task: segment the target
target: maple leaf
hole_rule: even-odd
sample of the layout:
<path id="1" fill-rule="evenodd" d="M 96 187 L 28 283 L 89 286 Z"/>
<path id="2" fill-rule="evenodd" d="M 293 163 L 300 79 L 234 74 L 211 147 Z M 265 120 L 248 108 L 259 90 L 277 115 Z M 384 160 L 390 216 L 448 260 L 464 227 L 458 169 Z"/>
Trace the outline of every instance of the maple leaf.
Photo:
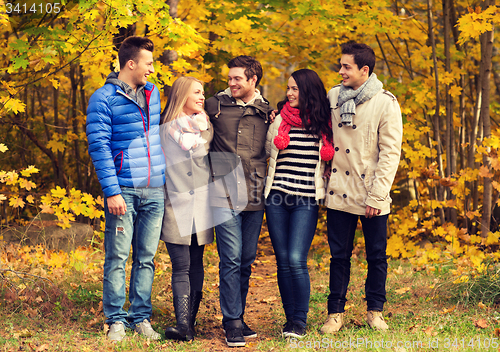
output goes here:
<path id="1" fill-rule="evenodd" d="M 33 188 L 36 188 L 36 184 L 33 182 L 23 178 L 20 178 L 18 182 L 21 188 L 24 188 L 29 191 Z"/>
<path id="2" fill-rule="evenodd" d="M 21 171 L 21 175 L 25 177 L 27 177 L 31 176 L 31 174 L 37 173 L 40 171 L 34 165 L 30 165 L 29 167 Z"/>
<path id="3" fill-rule="evenodd" d="M 1 143 L 0 144 L 0 152 L 4 153 L 5 152 L 9 149 L 8 148 L 5 144 Z"/>
<path id="4" fill-rule="evenodd" d="M 489 172 L 489 170 L 486 166 L 482 165 L 484 166 L 480 166 L 479 171 L 479 176 L 485 178 L 490 178 L 494 176 L 494 174 Z"/>
<path id="5" fill-rule="evenodd" d="M 84 193 L 82 197 L 82 201 L 89 205 L 94 205 L 95 203 L 93 196 L 87 193 Z"/>
<path id="6" fill-rule="evenodd" d="M 474 325 L 479 328 L 484 329 L 489 327 L 489 325 L 486 320 L 487 319 L 482 318 L 474 322 Z"/>
<path id="7" fill-rule="evenodd" d="M 1 194 L 0 195 L 0 201 L 6 200 L 7 198 L 5 195 Z"/>
<path id="8" fill-rule="evenodd" d="M 410 289 L 409 287 L 402 287 L 404 288 L 397 289 L 394 291 L 398 294 L 403 294 L 411 290 Z"/>
<path id="9" fill-rule="evenodd" d="M 57 198 L 61 198 L 65 196 L 66 194 L 66 190 L 60 187 L 61 186 L 56 186 L 56 189 L 52 189 L 51 192 L 52 196 L 56 197 Z"/>
<path id="10" fill-rule="evenodd" d="M 62 152 L 63 150 L 64 152 L 65 147 L 64 143 L 54 140 L 52 140 L 47 143 L 47 147 L 53 151 L 54 153 L 58 151 Z"/>
<path id="11" fill-rule="evenodd" d="M 34 203 L 34 197 L 32 195 L 28 195 L 26 198 L 26 202 L 27 201 L 32 204 Z"/>
<path id="12" fill-rule="evenodd" d="M 23 208 L 25 204 L 25 203 L 21 198 L 17 196 L 12 196 L 14 197 L 10 197 L 9 201 L 9 205 L 13 207 L 14 208 L 18 208 L 16 207 Z"/>

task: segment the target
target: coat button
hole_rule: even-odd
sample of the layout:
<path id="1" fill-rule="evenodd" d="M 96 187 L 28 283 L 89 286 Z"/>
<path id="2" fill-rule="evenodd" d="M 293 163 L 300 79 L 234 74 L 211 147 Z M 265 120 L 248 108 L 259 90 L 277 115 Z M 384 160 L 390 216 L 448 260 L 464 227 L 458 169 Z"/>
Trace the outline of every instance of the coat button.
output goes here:
<path id="1" fill-rule="evenodd" d="M 335 147 L 335 151 L 338 152 L 339 151 L 339 147 Z"/>
<path id="2" fill-rule="evenodd" d="M 187 174 L 188 176 L 192 176 L 192 172 L 190 170 Z"/>
<path id="3" fill-rule="evenodd" d="M 345 175 L 349 175 L 349 171 L 344 172 L 347 174 Z"/>
<path id="4" fill-rule="evenodd" d="M 365 174 L 361 174 L 361 178 L 364 179 L 365 178 Z"/>
<path id="5" fill-rule="evenodd" d="M 190 190 L 189 193 L 191 195 L 195 194 L 194 193 L 194 190 Z"/>
<path id="6" fill-rule="evenodd" d="M 346 153 L 350 153 L 350 150 L 348 149 L 346 149 Z"/>
<path id="7" fill-rule="evenodd" d="M 186 158 L 190 158 L 190 153 L 188 153 L 190 152 L 186 153 Z"/>
<path id="8" fill-rule="evenodd" d="M 344 125 L 341 123 L 339 123 L 338 126 L 340 128 Z"/>
<path id="9" fill-rule="evenodd" d="M 332 170 L 333 173 L 336 173 L 337 171 L 336 167 L 335 169 L 334 167 Z"/>
<path id="10" fill-rule="evenodd" d="M 352 128 L 355 129 L 358 127 L 355 125 L 353 125 Z"/>
<path id="11" fill-rule="evenodd" d="M 335 193 L 332 191 L 330 191 L 329 194 L 332 195 Z"/>
<path id="12" fill-rule="evenodd" d="M 343 194 L 343 198 L 347 198 L 347 195 L 345 194 Z"/>

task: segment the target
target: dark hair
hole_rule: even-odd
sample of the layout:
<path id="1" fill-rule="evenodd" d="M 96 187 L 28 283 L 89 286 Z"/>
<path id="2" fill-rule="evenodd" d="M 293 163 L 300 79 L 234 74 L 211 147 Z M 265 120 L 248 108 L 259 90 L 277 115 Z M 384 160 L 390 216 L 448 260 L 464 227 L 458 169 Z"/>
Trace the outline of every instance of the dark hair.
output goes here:
<path id="1" fill-rule="evenodd" d="M 123 68 L 129 60 L 136 60 L 141 50 L 145 50 L 153 52 L 154 48 L 153 42 L 147 37 L 132 36 L 125 39 L 120 46 L 118 54 L 120 68 Z"/>
<path id="2" fill-rule="evenodd" d="M 250 56 L 239 56 L 230 60 L 228 64 L 229 68 L 239 67 L 244 68 L 244 73 L 247 78 L 247 81 L 253 77 L 254 75 L 258 77 L 255 86 L 257 87 L 263 75 L 262 65 L 254 58 Z"/>
<path id="3" fill-rule="evenodd" d="M 374 69 L 375 63 L 376 61 L 375 54 L 372 48 L 367 45 L 353 42 L 344 43 L 341 47 L 342 49 L 342 54 L 352 55 L 355 62 L 359 69 L 367 65 L 369 69 L 369 75 L 371 75 Z"/>
<path id="4" fill-rule="evenodd" d="M 291 73 L 299 90 L 299 108 L 302 124 L 308 132 L 319 136 L 322 134 L 326 136 L 329 141 L 332 141 L 333 133 L 330 124 L 331 117 L 330 112 L 330 105 L 323 82 L 315 71 L 308 69 L 301 69 Z M 288 100 L 288 96 L 284 100 L 278 103 L 278 111 L 280 111 Z"/>

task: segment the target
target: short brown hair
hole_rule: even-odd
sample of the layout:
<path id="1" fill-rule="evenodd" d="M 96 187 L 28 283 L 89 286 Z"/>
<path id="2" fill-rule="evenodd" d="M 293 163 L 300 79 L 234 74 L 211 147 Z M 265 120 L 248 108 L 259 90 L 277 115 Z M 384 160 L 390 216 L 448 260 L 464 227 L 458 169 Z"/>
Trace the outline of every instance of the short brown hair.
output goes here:
<path id="1" fill-rule="evenodd" d="M 125 39 L 120 46 L 118 54 L 120 68 L 123 68 L 129 60 L 136 60 L 141 50 L 145 50 L 153 52 L 154 48 L 154 43 L 147 37 L 132 36 Z"/>
<path id="2" fill-rule="evenodd" d="M 228 66 L 230 68 L 239 67 L 244 68 L 244 73 L 247 77 L 247 81 L 255 75 L 257 79 L 255 86 L 257 87 L 263 75 L 262 65 L 254 58 L 250 56 L 238 56 L 229 61 Z"/>

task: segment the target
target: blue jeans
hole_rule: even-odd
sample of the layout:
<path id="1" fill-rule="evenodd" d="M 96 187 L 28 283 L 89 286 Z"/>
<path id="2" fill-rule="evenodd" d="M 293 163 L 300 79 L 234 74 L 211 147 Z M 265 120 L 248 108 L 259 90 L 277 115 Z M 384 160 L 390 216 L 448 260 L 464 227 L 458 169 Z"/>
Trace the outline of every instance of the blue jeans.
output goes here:
<path id="1" fill-rule="evenodd" d="M 103 286 L 103 312 L 107 318 L 106 323 L 111 324 L 121 320 L 126 326 L 134 328 L 136 324 L 146 319 L 150 319 L 152 312 L 151 293 L 155 267 L 153 260 L 158 246 L 164 210 L 164 188 L 131 188 L 121 186 L 122 196 L 126 202 L 127 210 L 123 216 L 117 216 L 109 213 L 107 206 L 107 199 L 105 199 L 105 217 L 106 221 L 104 245 L 105 249 L 105 256 Z M 123 308 L 126 298 L 125 266 L 129 255 L 132 245 L 132 266 L 130 279 L 129 296 L 130 306 L 127 313 Z"/>
<path id="2" fill-rule="evenodd" d="M 386 299 L 387 257 L 386 253 L 387 241 L 387 223 L 388 215 L 378 216 L 369 218 L 327 208 L 327 217 L 328 239 L 331 254 L 330 273 L 330 293 L 328 297 L 328 314 L 344 312 L 347 290 L 350 278 L 350 261 L 353 248 L 353 243 L 358 220 L 360 217 L 364 236 L 368 271 L 365 283 L 365 292 L 368 310 L 382 311 Z"/>
<path id="3" fill-rule="evenodd" d="M 317 224 L 319 207 L 314 198 L 292 195 L 273 190 L 266 200 L 266 219 L 277 262 L 277 276 L 279 289 L 287 321 L 293 321 L 305 326 L 307 322 L 307 314 L 309 309 L 310 289 L 310 280 L 307 265 L 307 257 L 315 232 Z"/>
<path id="4" fill-rule="evenodd" d="M 244 211 L 237 214 L 233 210 L 228 208 L 214 207 L 213 212 L 214 224 L 220 224 L 215 226 L 217 248 L 220 260 L 219 264 L 220 286 L 220 304 L 223 317 L 223 324 L 229 321 L 234 320 L 243 319 L 249 285 L 249 279 L 251 275 L 251 266 L 254 261 L 256 256 L 258 239 L 260 234 L 263 218 L 264 210 L 256 211 Z"/>

